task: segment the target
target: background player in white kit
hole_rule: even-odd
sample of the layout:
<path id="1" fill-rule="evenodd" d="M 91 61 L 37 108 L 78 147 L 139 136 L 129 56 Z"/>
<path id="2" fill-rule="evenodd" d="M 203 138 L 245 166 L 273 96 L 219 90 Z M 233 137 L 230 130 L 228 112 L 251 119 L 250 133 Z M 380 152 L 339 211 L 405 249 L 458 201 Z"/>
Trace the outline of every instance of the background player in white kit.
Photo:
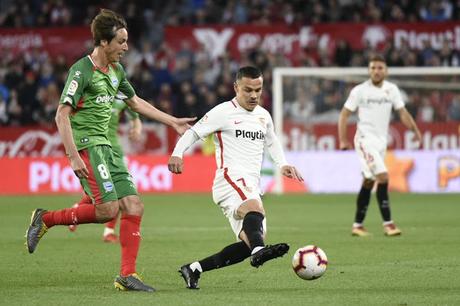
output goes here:
<path id="1" fill-rule="evenodd" d="M 212 109 L 196 124 L 180 138 L 169 161 L 168 166 L 170 171 L 178 174 L 183 171 L 183 163 L 182 156 L 186 149 L 199 139 L 214 133 L 215 148 L 217 168 L 212 190 L 214 203 L 218 204 L 229 221 L 233 230 L 239 241 L 227 246 L 219 252 L 202 260 L 182 266 L 179 271 L 184 279 L 188 289 L 198 289 L 198 280 L 202 272 L 224 267 L 238 263 L 251 256 L 250 265 L 258 267 L 267 261 L 284 255 L 290 247 L 285 243 L 281 243 L 273 245 L 265 245 L 264 238 L 266 231 L 265 211 L 260 197 L 259 182 L 264 149 L 264 145 L 275 163 L 281 170 L 283 175 L 303 182 L 302 177 L 296 168 L 287 164 L 281 145 L 274 132 L 272 119 L 268 111 L 259 105 L 262 90 L 263 80 L 260 70 L 254 67 L 244 67 L 239 69 L 234 86 L 236 96 L 233 100 L 221 103 Z"/>
<path id="2" fill-rule="evenodd" d="M 388 193 L 388 172 L 384 162 L 387 145 L 388 130 L 392 108 L 398 112 L 401 122 L 414 133 L 416 140 L 421 142 L 421 134 L 414 120 L 404 106 L 401 94 L 397 86 L 385 80 L 388 73 L 385 60 L 382 56 L 376 55 L 371 58 L 368 64 L 370 79 L 354 87 L 351 92 L 340 114 L 338 125 L 338 130 L 341 150 L 351 149 L 351 145 L 347 139 L 347 120 L 352 112 L 358 111 L 358 120 L 357 129 L 354 139 L 355 149 L 359 157 L 364 178 L 361 189 L 357 198 L 357 206 L 354 223 L 352 229 L 352 235 L 361 237 L 369 235 L 368 231 L 362 226 L 369 204 L 371 191 L 376 181 L 377 187 L 376 195 L 383 221 L 384 234 L 388 236 L 396 236 L 401 234 L 401 230 L 392 221 Z"/>

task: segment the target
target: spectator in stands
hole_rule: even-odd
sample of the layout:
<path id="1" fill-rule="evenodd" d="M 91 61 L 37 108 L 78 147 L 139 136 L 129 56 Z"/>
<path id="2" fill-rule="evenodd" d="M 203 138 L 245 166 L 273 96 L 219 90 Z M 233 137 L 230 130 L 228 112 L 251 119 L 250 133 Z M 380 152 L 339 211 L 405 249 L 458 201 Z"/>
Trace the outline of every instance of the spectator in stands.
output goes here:
<path id="1" fill-rule="evenodd" d="M 460 94 L 456 94 L 458 95 L 455 95 L 449 107 L 448 112 L 448 120 L 456 121 L 460 121 Z"/>

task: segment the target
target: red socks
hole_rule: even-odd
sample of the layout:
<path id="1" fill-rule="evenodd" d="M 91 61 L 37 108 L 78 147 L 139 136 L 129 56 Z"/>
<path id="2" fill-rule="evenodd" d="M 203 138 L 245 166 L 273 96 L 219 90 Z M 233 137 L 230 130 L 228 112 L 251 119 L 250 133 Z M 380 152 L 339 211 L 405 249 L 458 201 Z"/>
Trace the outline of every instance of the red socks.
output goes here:
<path id="1" fill-rule="evenodd" d="M 87 204 L 92 204 L 92 200 L 91 197 L 90 197 L 86 194 L 84 194 L 79 203 L 78 204 L 78 205 Z"/>
<path id="2" fill-rule="evenodd" d="M 105 222 L 105 227 L 108 228 L 114 229 L 116 225 L 118 217 L 118 215 L 110 221 L 106 223 Z"/>
<path id="3" fill-rule="evenodd" d="M 141 235 L 140 234 L 140 230 L 141 216 L 130 215 L 122 214 L 120 226 L 120 233 L 119 238 L 121 246 L 121 269 L 120 273 L 122 277 L 136 272 L 136 261 L 140 244 Z"/>
<path id="4" fill-rule="evenodd" d="M 88 223 L 97 223 L 95 209 L 94 205 L 83 204 L 76 207 L 68 208 L 60 210 L 54 211 L 49 211 L 43 215 L 43 221 L 48 228 L 49 228 L 55 225 L 72 225 Z"/>

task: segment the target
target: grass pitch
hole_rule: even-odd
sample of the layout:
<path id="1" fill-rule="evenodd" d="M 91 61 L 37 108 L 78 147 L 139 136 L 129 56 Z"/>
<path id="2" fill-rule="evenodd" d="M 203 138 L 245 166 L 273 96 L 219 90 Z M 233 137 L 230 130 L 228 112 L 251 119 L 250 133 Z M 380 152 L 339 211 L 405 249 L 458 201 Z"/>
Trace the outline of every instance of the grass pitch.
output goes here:
<path id="1" fill-rule="evenodd" d="M 29 222 L 30 212 L 35 208 L 57 209 L 70 206 L 79 196 L 0 197 L 1 232 L 0 241 L 0 305 L 258 305 L 460 305 L 460 208 L 459 195 L 438 195 L 392 194 L 391 199 L 394 219 L 403 231 L 402 237 L 383 237 L 380 215 L 374 197 L 371 203 L 365 225 L 374 236 L 367 238 L 351 237 L 350 233 L 354 210 L 355 195 L 313 195 L 265 196 L 264 201 L 268 217 L 268 232 L 267 243 L 287 242 L 292 247 L 287 256 L 267 263 L 258 269 L 252 268 L 247 260 L 237 265 L 204 273 L 200 281 L 201 290 L 187 290 L 177 271 L 182 264 L 211 255 L 234 241 L 234 236 L 225 218 L 211 200 L 211 195 L 171 195 L 143 196 L 145 214 L 142 225 L 143 240 L 138 261 L 138 270 L 146 282 L 159 290 L 153 294 L 115 291 L 112 284 L 119 268 L 119 246 L 101 243 L 102 225 L 82 225 L 73 234 L 64 227 L 54 227 L 45 235 L 34 254 L 28 254 L 24 246 L 24 234 Z M 290 261 L 295 249 L 308 244 L 317 244 L 328 254 L 329 264 L 326 274 L 318 280 L 310 281 L 300 280 L 292 271 Z"/>

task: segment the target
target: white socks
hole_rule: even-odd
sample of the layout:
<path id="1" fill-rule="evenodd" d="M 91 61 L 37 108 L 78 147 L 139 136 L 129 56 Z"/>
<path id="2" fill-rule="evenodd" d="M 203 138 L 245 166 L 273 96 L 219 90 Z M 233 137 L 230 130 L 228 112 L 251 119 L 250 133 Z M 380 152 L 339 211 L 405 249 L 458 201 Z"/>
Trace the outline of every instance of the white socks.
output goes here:
<path id="1" fill-rule="evenodd" d="M 103 236 L 108 236 L 106 235 L 114 234 L 114 229 L 106 227 L 105 226 Z"/>
<path id="2" fill-rule="evenodd" d="M 202 268 L 199 262 L 192 262 L 194 263 L 190 264 L 190 268 L 192 271 L 196 271 L 197 270 L 201 273 L 203 272 Z"/>
<path id="3" fill-rule="evenodd" d="M 257 247 L 256 247 L 252 250 L 251 255 L 252 255 L 256 253 L 260 250 L 264 248 L 265 247 L 259 246 Z"/>

